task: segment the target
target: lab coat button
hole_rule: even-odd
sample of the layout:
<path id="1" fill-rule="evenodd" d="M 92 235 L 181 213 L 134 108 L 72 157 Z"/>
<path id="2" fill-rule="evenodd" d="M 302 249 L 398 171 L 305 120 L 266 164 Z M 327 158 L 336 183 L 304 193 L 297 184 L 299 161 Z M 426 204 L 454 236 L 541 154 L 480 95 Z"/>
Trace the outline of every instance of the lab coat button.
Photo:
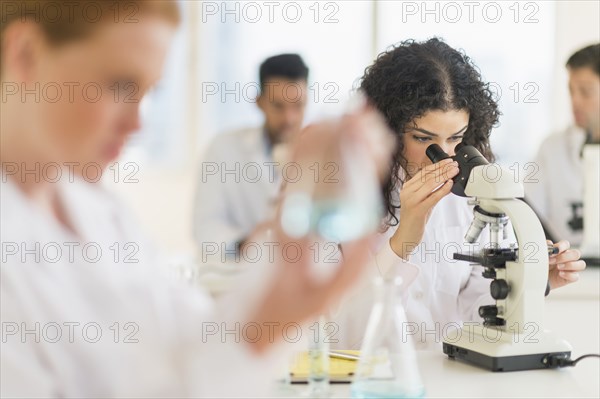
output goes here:
<path id="1" fill-rule="evenodd" d="M 423 293 L 420 291 L 419 291 L 415 293 L 414 296 L 415 299 L 420 300 L 423 298 Z"/>

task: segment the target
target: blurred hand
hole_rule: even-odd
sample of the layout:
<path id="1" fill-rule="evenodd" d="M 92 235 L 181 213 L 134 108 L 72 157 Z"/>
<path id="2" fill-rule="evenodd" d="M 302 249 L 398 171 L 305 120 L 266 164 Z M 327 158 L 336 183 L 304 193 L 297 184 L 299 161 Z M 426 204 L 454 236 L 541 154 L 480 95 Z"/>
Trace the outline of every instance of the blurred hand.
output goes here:
<path id="1" fill-rule="evenodd" d="M 570 244 L 567 240 L 562 240 L 555 244 L 550 241 L 548 243 L 558 248 L 559 254 L 551 255 L 549 259 L 549 281 L 551 289 L 558 288 L 577 281 L 579 278 L 579 272 L 585 269 L 586 265 L 585 261 L 580 260 L 580 252 L 575 249 L 570 249 Z"/>
<path id="2" fill-rule="evenodd" d="M 344 256 L 331 278 L 325 280 L 316 278 L 310 269 L 314 261 L 314 252 L 311 248 L 322 239 L 311 234 L 298 239 L 291 238 L 282 230 L 279 215 L 271 223 L 262 225 L 260 230 L 269 232 L 270 241 L 277 241 L 280 249 L 292 245 L 299 254 L 295 260 L 285 256 L 284 251 L 275 251 L 275 276 L 249 321 L 276 326 L 274 338 L 283 336 L 279 330 L 288 323 L 300 323 L 323 312 L 359 279 L 366 267 L 374 234 L 344 243 Z M 301 170 L 304 174 L 315 161 L 323 164 L 336 159 L 343 145 L 354 145 L 360 149 L 361 157 L 353 162 L 364 162 L 370 164 L 363 167 L 374 167 L 382 178 L 389 168 L 393 139 L 382 118 L 372 109 L 363 108 L 338 120 L 325 122 L 308 126 L 293 144 L 292 151 L 292 160 L 300 165 Z M 327 186 L 332 184 L 325 179 L 312 180 L 314 175 L 308 173 L 301 179 L 309 179 L 309 186 L 316 191 L 327 191 Z M 269 343 L 266 339 L 270 334 L 263 334 L 263 338 L 251 346 L 259 352 L 267 348 Z M 288 191 L 303 188 L 301 180 L 298 184 L 290 182 L 283 190 L 280 204 Z M 338 167 L 343 168 L 345 163 L 339 163 Z M 256 231 L 257 236 L 261 231 Z"/>
<path id="3" fill-rule="evenodd" d="M 399 256 L 406 260 L 413 248 L 421 242 L 427 222 L 433 208 L 440 200 L 451 192 L 453 183 L 452 178 L 459 173 L 458 164 L 449 158 L 425 167 L 404 183 L 400 192 L 400 215 L 398 227 L 390 240 L 391 249 Z"/>

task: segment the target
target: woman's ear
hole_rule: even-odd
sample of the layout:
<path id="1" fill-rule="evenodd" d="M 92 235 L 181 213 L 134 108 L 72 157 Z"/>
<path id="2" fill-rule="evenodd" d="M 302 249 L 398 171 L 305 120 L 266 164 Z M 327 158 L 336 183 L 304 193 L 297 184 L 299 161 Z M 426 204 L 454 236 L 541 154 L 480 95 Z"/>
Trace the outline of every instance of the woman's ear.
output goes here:
<path id="1" fill-rule="evenodd" d="M 40 55 L 44 44 L 43 34 L 37 24 L 26 22 L 14 22 L 8 26 L 3 34 L 2 53 L 2 61 L 3 81 L 13 80 L 26 82 L 34 80 L 36 68 L 39 62 Z"/>

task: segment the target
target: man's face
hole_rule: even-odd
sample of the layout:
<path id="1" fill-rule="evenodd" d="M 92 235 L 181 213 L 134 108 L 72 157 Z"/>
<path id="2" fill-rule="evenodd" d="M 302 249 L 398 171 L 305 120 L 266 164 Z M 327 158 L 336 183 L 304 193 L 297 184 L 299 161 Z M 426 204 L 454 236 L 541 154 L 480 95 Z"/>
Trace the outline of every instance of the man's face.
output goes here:
<path id="1" fill-rule="evenodd" d="M 568 69 L 569 75 L 569 88 L 571 99 L 573 113 L 576 125 L 591 132 L 596 136 L 600 134 L 600 76 L 587 66 L 582 68 Z"/>
<path id="2" fill-rule="evenodd" d="M 265 117 L 265 126 L 273 144 L 287 141 L 301 129 L 304 117 L 307 99 L 307 82 L 304 80 L 293 81 L 283 78 L 272 78 L 265 82 L 263 91 L 256 101 L 258 105 Z"/>

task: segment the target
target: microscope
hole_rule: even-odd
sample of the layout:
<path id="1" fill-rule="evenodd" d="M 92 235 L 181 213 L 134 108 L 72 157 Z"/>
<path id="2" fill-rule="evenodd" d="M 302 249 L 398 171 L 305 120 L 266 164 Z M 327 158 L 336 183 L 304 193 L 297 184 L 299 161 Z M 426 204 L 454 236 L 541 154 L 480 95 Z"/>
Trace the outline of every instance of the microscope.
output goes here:
<path id="1" fill-rule="evenodd" d="M 584 260 L 589 264 L 596 265 L 600 265 L 600 212 L 598 204 L 600 197 L 600 186 L 598 183 L 600 180 L 600 144 L 585 144 L 582 153 L 584 174 L 583 219 L 583 240 L 579 249 Z"/>
<path id="2" fill-rule="evenodd" d="M 483 276 L 491 280 L 490 293 L 496 304 L 481 306 L 478 311 L 484 323 L 465 323 L 455 336 L 444 338 L 443 351 L 448 357 L 458 359 L 494 371 L 511 371 L 550 368 L 557 367 L 557 360 L 570 357 L 571 345 L 544 328 L 543 316 L 545 296 L 548 292 L 549 251 L 542 226 L 532 209 L 521 198 L 525 197 L 523 184 L 514 180 L 514 175 L 496 164 L 490 164 L 475 147 L 460 143 L 455 150 L 456 154 L 453 158 L 459 165 L 459 174 L 455 177 L 452 192 L 456 195 L 470 198 L 469 204 L 474 205 L 474 217 L 464 239 L 471 244 L 477 241 L 483 229 L 489 227 L 490 241 L 482 250 L 470 253 L 454 253 L 454 259 L 482 265 L 484 269 Z M 438 145 L 432 144 L 426 149 L 427 156 L 435 163 L 450 157 Z M 501 241 L 506 238 L 510 219 L 517 241 L 506 248 L 501 248 Z"/>

